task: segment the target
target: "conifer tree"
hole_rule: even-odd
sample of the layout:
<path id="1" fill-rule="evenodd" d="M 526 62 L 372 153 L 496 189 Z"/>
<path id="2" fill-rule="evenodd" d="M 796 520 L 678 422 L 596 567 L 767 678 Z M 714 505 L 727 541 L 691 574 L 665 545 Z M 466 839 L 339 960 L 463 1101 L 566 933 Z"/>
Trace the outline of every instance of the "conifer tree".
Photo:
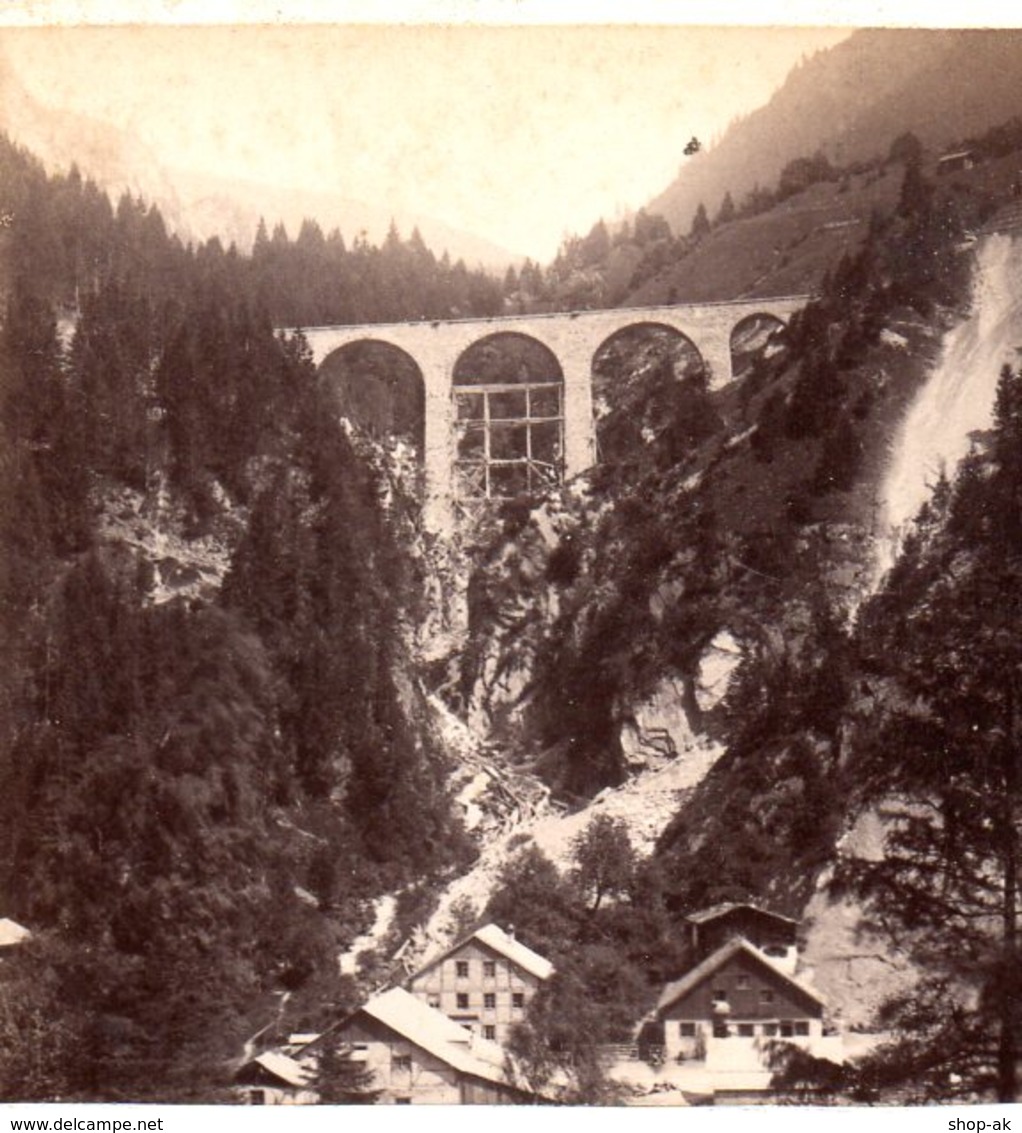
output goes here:
<path id="1" fill-rule="evenodd" d="M 693 219 L 690 231 L 690 236 L 695 239 L 700 239 L 710 234 L 711 226 L 708 217 L 706 208 L 703 202 L 700 202 Z"/>
<path id="2" fill-rule="evenodd" d="M 724 197 L 717 215 L 714 221 L 714 226 L 717 226 L 729 223 L 735 219 L 736 211 L 735 205 L 732 197 L 730 191 L 727 191 Z"/>
<path id="3" fill-rule="evenodd" d="M 319 1055 L 319 1062 L 316 1082 L 320 1105 L 372 1105 L 379 1099 L 381 1091 L 374 1087 L 374 1072 L 363 1063 L 354 1059 L 351 1048 L 332 1036 L 328 1036 Z"/>
<path id="4" fill-rule="evenodd" d="M 912 1074 L 927 1096 L 994 1096 L 1001 1101 L 1018 1101 L 1017 1061 L 1022 1037 L 1022 986 L 1018 920 L 1022 901 L 1022 530 L 1019 520 L 1022 375 L 1005 368 L 998 390 L 995 436 L 989 472 L 977 478 L 968 463 L 949 501 L 946 530 L 936 533 L 868 613 L 870 662 L 874 673 L 898 691 L 887 699 L 893 705 L 852 766 L 867 804 L 882 805 L 887 816 L 886 852 L 882 861 L 847 863 L 842 880 L 866 898 L 874 915 L 907 935 L 927 974 L 917 992 L 891 1008 L 890 1020 L 903 1029 L 904 1041 L 866 1069 L 876 1075 Z M 947 1022 L 952 1017 L 959 1021 L 956 1043 L 948 1044 Z"/>

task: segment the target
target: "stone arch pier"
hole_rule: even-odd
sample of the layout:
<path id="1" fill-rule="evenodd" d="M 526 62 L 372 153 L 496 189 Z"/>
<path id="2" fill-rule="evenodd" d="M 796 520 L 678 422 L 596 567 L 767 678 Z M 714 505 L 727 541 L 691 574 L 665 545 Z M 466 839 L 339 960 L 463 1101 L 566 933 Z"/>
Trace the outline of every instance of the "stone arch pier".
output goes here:
<path id="1" fill-rule="evenodd" d="M 425 521 L 435 529 L 445 526 L 457 491 L 456 468 L 470 466 L 475 453 L 514 452 L 515 458 L 492 457 L 501 474 L 492 478 L 494 484 L 530 484 L 554 463 L 558 478 L 574 476 L 592 465 L 594 458 L 592 368 L 594 356 L 607 339 L 632 325 L 653 323 L 676 330 L 693 344 L 703 360 L 712 390 L 732 382 L 732 333 L 758 315 L 784 324 L 809 301 L 807 295 L 707 303 L 471 319 L 303 328 L 317 368 L 342 347 L 365 340 L 389 344 L 411 357 L 420 370 L 425 391 L 423 460 L 427 496 Z M 520 349 L 517 370 L 488 369 L 485 351 L 470 351 L 479 343 L 509 339 L 536 344 L 536 349 Z M 506 470 L 517 461 L 523 468 L 512 477 Z"/>

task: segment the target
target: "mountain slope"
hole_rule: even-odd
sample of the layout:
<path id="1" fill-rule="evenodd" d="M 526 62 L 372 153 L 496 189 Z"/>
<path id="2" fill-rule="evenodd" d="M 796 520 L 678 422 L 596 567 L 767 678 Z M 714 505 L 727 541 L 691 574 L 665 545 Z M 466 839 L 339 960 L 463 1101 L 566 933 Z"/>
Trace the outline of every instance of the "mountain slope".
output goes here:
<path id="1" fill-rule="evenodd" d="M 271 227 L 279 220 L 293 237 L 305 217 L 316 219 L 324 231 L 337 227 L 350 242 L 364 231 L 370 241 L 382 241 L 392 220 L 406 236 L 417 226 L 427 245 L 451 258 L 499 272 L 522 257 L 491 242 L 429 216 L 395 213 L 385 205 L 302 188 L 300 183 L 286 187 L 241 180 L 229 180 L 167 166 L 161 156 L 136 135 L 113 124 L 39 103 L 20 83 L 14 65 L 0 52 L 0 130 L 38 156 L 51 172 L 76 164 L 81 172 L 115 196 L 125 191 L 156 205 L 172 230 L 185 241 L 200 242 L 217 236 L 226 248 L 231 242 L 244 252 L 250 250 L 260 217 Z"/>
<path id="2" fill-rule="evenodd" d="M 1011 117 L 1022 109 L 1022 31 L 957 31 L 877 29 L 857 32 L 843 43 L 801 64 L 767 105 L 731 126 L 718 145 L 687 162 L 676 180 L 646 206 L 649 212 L 663 214 L 676 232 L 687 232 L 700 201 L 713 215 L 728 190 L 737 204 L 756 186 L 772 186 L 788 161 L 822 150 L 835 165 L 847 165 L 885 154 L 892 138 L 912 130 L 927 147 L 939 148 Z"/>
<path id="3" fill-rule="evenodd" d="M 249 251 L 260 217 L 270 225 L 279 220 L 293 237 L 304 218 L 315 218 L 325 232 L 337 227 L 350 243 L 363 231 L 371 242 L 382 241 L 393 221 L 405 237 L 417 226 L 425 244 L 439 255 L 446 251 L 451 259 L 501 272 L 511 263 L 520 263 L 523 257 L 488 240 L 453 227 L 433 217 L 417 214 L 395 214 L 385 206 L 295 186 L 282 187 L 241 180 L 230 180 L 179 169 L 167 169 L 166 178 L 173 184 L 180 211 L 190 230 L 201 240 L 217 235 L 225 245 L 233 241 L 239 249 Z"/>

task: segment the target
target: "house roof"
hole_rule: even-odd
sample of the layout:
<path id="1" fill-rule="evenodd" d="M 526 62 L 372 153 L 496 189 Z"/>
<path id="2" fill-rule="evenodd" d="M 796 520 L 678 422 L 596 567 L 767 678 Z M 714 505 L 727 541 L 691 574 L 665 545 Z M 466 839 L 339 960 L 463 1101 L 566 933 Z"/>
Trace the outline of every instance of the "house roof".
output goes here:
<path id="1" fill-rule="evenodd" d="M 424 1048 L 434 1053 L 442 1047 L 452 1044 L 461 1048 L 467 1048 L 471 1042 L 471 1033 L 439 1011 L 430 1007 L 403 988 L 395 987 L 373 997 L 363 1004 L 360 1010 L 408 1038 L 415 1036 L 415 1041 Z"/>
<path id="2" fill-rule="evenodd" d="M 502 955 L 515 965 L 542 980 L 548 979 L 555 971 L 552 963 L 510 935 L 495 923 L 490 923 L 464 937 L 423 965 L 414 975 L 417 975 L 431 968 L 456 952 L 472 940 L 476 940 Z"/>
<path id="3" fill-rule="evenodd" d="M 32 934 L 29 929 L 8 918 L 0 918 L 0 948 L 18 944 L 30 938 Z"/>
<path id="4" fill-rule="evenodd" d="M 743 909 L 752 911 L 766 917 L 794 925 L 798 924 L 797 920 L 762 908 L 749 902 L 725 902 L 688 915 L 685 919 L 690 923 L 700 925 L 722 917 L 736 910 Z"/>
<path id="5" fill-rule="evenodd" d="M 547 959 L 526 946 L 494 923 L 490 923 L 474 933 L 475 938 L 502 954 L 509 960 L 542 980 L 549 978 L 554 972 L 553 964 Z"/>
<path id="6" fill-rule="evenodd" d="M 376 1020 L 430 1054 L 461 1072 L 504 1085 L 518 1085 L 506 1074 L 507 1054 L 498 1044 L 473 1038 L 470 1032 L 437 1010 L 430 1007 L 402 988 L 393 988 L 372 998 L 360 1008 L 361 1012 Z"/>
<path id="7" fill-rule="evenodd" d="M 726 943 L 679 979 L 667 985 L 662 992 L 657 1004 L 657 1014 L 665 1010 L 696 987 L 736 955 L 743 952 L 768 969 L 781 980 L 797 989 L 821 1006 L 826 1006 L 826 1001 L 817 991 L 780 968 L 767 955 L 743 938 L 736 937 Z"/>
<path id="8" fill-rule="evenodd" d="M 273 1051 L 266 1051 L 254 1058 L 249 1065 L 257 1065 L 273 1076 L 290 1086 L 300 1088 L 310 1086 L 314 1077 L 314 1071 L 312 1067 L 301 1063 L 283 1054 Z"/>

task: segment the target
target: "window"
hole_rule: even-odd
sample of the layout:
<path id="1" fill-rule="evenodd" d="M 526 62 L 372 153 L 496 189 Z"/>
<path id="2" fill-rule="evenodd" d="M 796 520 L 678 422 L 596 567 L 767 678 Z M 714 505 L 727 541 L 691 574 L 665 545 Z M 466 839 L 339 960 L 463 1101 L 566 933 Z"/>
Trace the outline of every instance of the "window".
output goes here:
<path id="1" fill-rule="evenodd" d="M 523 1009 L 525 1005 L 525 997 L 523 992 L 514 992 L 512 995 L 512 1007 L 516 1009 Z"/>
<path id="2" fill-rule="evenodd" d="M 778 1033 L 778 1025 L 772 1022 L 763 1024 L 763 1035 L 767 1037 L 776 1037 Z"/>
<path id="3" fill-rule="evenodd" d="M 736 989 L 746 990 L 750 988 L 751 984 L 750 977 L 744 974 L 736 977 Z"/>
<path id="4" fill-rule="evenodd" d="M 412 1058 L 410 1054 L 395 1054 L 392 1059 L 392 1070 L 400 1072 L 410 1072 L 412 1067 Z"/>
<path id="5" fill-rule="evenodd" d="M 411 1097 L 396 1097 L 394 1100 L 394 1104 L 399 1105 L 412 1105 Z"/>
<path id="6" fill-rule="evenodd" d="M 253 1089 L 249 1091 L 249 1104 L 254 1105 L 262 1105 L 266 1104 L 265 1099 L 265 1091 L 261 1089 Z"/>
<path id="7" fill-rule="evenodd" d="M 799 1021 L 794 1024 L 794 1034 L 797 1036 L 809 1036 L 809 1024 L 805 1021 Z"/>
<path id="8" fill-rule="evenodd" d="M 429 1007 L 440 1010 L 441 1005 L 441 999 L 439 995 L 435 994 L 429 994 L 427 1001 Z"/>
<path id="9" fill-rule="evenodd" d="M 483 961 L 483 974 L 484 978 L 495 978 L 496 974 L 496 961 Z"/>
<path id="10" fill-rule="evenodd" d="M 739 1023 L 737 1026 L 737 1032 L 740 1037 L 753 1037 L 755 1033 L 754 1025 L 750 1023 Z"/>
<path id="11" fill-rule="evenodd" d="M 729 1037 L 729 1029 L 726 1022 L 716 1021 L 713 1026 L 713 1034 L 715 1038 L 725 1038 Z"/>
<path id="12" fill-rule="evenodd" d="M 679 1027 L 679 1033 L 682 1038 L 692 1038 L 696 1037 L 696 1024 L 693 1022 L 680 1022 Z"/>
<path id="13" fill-rule="evenodd" d="M 456 961 L 456 974 L 457 978 L 468 978 L 469 974 L 469 962 L 466 960 Z"/>
<path id="14" fill-rule="evenodd" d="M 715 988 L 712 993 L 712 999 L 714 1003 L 723 1002 L 727 1001 L 727 993 L 726 989 L 720 988 Z"/>
<path id="15" fill-rule="evenodd" d="M 469 1008 L 469 995 L 466 993 L 457 993 L 456 998 L 456 1005 L 459 1010 L 465 1010 Z"/>
<path id="16" fill-rule="evenodd" d="M 496 997 L 495 993 L 485 993 L 483 997 L 483 1003 L 484 1009 L 492 1010 L 496 1008 Z"/>
<path id="17" fill-rule="evenodd" d="M 760 990 L 760 999 L 763 1004 L 774 1003 L 774 994 L 773 990 L 766 988 Z"/>
<path id="18" fill-rule="evenodd" d="M 779 1028 L 781 1037 L 793 1037 L 794 1030 L 792 1022 L 781 1022 Z"/>
<path id="19" fill-rule="evenodd" d="M 483 1038 L 492 1041 L 496 1041 L 496 1027 L 493 1025 L 483 1025 Z"/>

